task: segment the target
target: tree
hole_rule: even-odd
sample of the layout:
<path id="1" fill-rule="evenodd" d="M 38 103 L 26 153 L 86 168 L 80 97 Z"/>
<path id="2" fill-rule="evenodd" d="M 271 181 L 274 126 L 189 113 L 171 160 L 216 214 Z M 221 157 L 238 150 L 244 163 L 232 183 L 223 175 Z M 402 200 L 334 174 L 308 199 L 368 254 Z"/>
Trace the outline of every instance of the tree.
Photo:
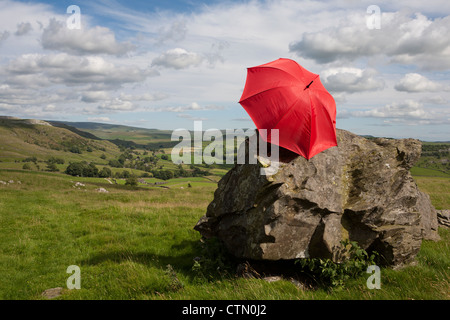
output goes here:
<path id="1" fill-rule="evenodd" d="M 108 165 L 112 167 L 118 168 L 122 168 L 123 167 L 123 163 L 121 163 L 117 160 L 109 160 Z"/>
<path id="2" fill-rule="evenodd" d="M 48 163 L 47 166 L 47 171 L 54 172 L 60 171 L 59 170 L 56 165 L 55 163 Z"/>
<path id="3" fill-rule="evenodd" d="M 61 158 L 53 157 L 54 156 L 50 157 L 47 161 L 47 163 L 62 164 L 66 163 L 65 162 L 65 160 Z"/>
<path id="4" fill-rule="evenodd" d="M 123 170 L 121 176 L 123 178 L 129 178 L 131 175 L 129 171 L 125 170 Z"/>
<path id="5" fill-rule="evenodd" d="M 132 175 L 126 179 L 125 185 L 130 185 L 128 186 L 136 187 L 138 184 L 138 180 L 136 176 L 134 175 Z"/>
<path id="6" fill-rule="evenodd" d="M 30 164 L 26 163 L 25 163 L 22 168 L 24 170 L 31 170 L 31 168 Z"/>
<path id="7" fill-rule="evenodd" d="M 88 164 L 85 160 L 81 162 L 71 162 L 67 168 L 66 167 L 65 173 L 73 176 L 92 177 L 98 177 L 99 175 L 99 171 L 97 167 L 92 163 Z"/>
<path id="8" fill-rule="evenodd" d="M 82 153 L 79 147 L 75 145 L 72 145 L 69 149 L 70 152 L 80 154 Z"/>
<path id="9" fill-rule="evenodd" d="M 112 176 L 112 172 L 110 168 L 106 167 L 103 167 L 101 171 L 99 173 L 99 177 L 106 178 L 110 177 Z"/>

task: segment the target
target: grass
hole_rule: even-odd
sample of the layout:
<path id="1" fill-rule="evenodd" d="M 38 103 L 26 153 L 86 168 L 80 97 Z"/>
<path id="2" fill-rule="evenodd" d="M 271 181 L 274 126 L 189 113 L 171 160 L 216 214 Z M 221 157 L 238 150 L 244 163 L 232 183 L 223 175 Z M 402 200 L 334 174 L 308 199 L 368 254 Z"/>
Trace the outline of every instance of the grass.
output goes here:
<path id="1" fill-rule="evenodd" d="M 2 277 L 0 284 L 0 299 L 46 299 L 40 295 L 47 288 L 64 287 L 62 296 L 55 299 L 224 299 L 284 299 L 449 299 L 450 241 L 450 230 L 440 229 L 441 242 L 424 241 L 417 259 L 418 264 L 401 270 L 381 269 L 381 290 L 369 290 L 366 286 L 367 275 L 353 279 L 341 290 L 329 290 L 325 288 L 302 290 L 287 280 L 270 283 L 263 280 L 237 278 L 233 276 L 218 276 L 209 281 L 196 277 L 196 273 L 192 271 L 193 259 L 202 253 L 199 243 L 200 234 L 192 229 L 200 217 L 204 214 L 216 188 L 214 183 L 201 181 L 202 177 L 169 181 L 174 187 L 169 189 L 140 187 L 134 189 L 121 185 L 111 185 L 103 179 L 77 178 L 55 173 L 14 170 L 0 170 L 0 181 L 15 180 L 12 184 L 0 185 L 0 270 Z M 444 178 L 415 177 L 419 187 L 430 194 L 433 202 L 437 207 L 449 208 L 449 180 Z M 67 275 L 66 270 L 69 265 L 78 265 L 81 270 L 81 290 L 69 290 L 66 286 Z M 79 189 L 72 187 L 77 180 L 87 185 Z M 191 180 L 192 188 L 179 188 L 177 183 L 187 184 Z M 99 193 L 95 191 L 100 186 L 106 187 L 109 193 Z"/>
<path id="2" fill-rule="evenodd" d="M 437 177 L 441 177 L 450 178 L 450 174 L 447 173 L 440 170 L 428 168 L 417 167 L 413 167 L 412 169 L 411 167 L 411 174 L 415 176 L 422 176 Z"/>
<path id="3" fill-rule="evenodd" d="M 435 208 L 439 210 L 444 209 L 450 209 L 450 179 L 442 177 L 433 177 L 413 176 L 420 190 L 430 195 L 431 201 Z"/>

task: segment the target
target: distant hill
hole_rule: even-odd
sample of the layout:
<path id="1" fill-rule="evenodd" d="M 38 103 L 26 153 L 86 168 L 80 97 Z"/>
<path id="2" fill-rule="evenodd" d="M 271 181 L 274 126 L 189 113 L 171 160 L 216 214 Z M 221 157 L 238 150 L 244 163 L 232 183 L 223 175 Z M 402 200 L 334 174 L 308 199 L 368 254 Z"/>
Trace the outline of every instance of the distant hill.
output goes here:
<path id="1" fill-rule="evenodd" d="M 2 116 L 0 119 L 0 160 L 5 161 L 18 160 L 33 156 L 41 160 L 45 160 L 52 156 L 65 158 L 69 160 L 88 160 L 92 158 L 97 158 L 102 154 L 112 157 L 117 156 L 120 152 L 118 147 L 109 141 L 103 141 L 91 134 L 79 131 L 77 129 L 63 126 L 55 126 L 46 121 L 33 119 L 22 119 Z"/>
<path id="2" fill-rule="evenodd" d="M 92 122 L 79 122 L 57 121 L 48 121 L 52 124 L 58 126 L 68 126 L 68 129 L 73 128 L 85 133 L 90 134 L 94 137 L 111 141 L 113 143 L 119 146 L 128 147 L 152 149 L 163 148 L 170 148 L 174 146 L 179 142 L 175 141 L 171 141 L 172 131 L 168 130 L 149 129 L 122 125 L 109 124 Z"/>
<path id="3" fill-rule="evenodd" d="M 77 128 L 66 123 L 58 121 L 46 121 L 49 123 L 53 126 L 63 128 L 71 131 L 83 137 L 90 139 L 96 140 L 100 140 L 102 139 L 88 132 L 80 130 Z"/>

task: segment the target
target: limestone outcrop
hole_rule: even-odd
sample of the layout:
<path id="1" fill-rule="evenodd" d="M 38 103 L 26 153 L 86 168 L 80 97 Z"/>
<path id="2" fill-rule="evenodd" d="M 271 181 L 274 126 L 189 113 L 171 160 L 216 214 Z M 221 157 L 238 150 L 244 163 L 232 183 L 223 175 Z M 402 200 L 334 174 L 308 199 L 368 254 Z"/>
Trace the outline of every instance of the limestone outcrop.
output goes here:
<path id="1" fill-rule="evenodd" d="M 286 260 L 310 257 L 330 258 L 337 262 L 343 259 L 339 254 L 342 240 L 356 241 L 366 251 L 376 251 L 383 256 L 385 265 L 399 266 L 411 263 L 419 251 L 422 239 L 439 240 L 437 232 L 437 214 L 428 196 L 419 190 L 409 171 L 421 153 L 421 142 L 413 139 L 367 139 L 347 131 L 337 129 L 338 147 L 332 147 L 308 160 L 281 149 L 279 171 L 272 175 L 260 175 L 261 161 L 256 164 L 237 164 L 220 181 L 205 216 L 201 218 L 195 227 L 204 237 L 219 237 L 232 254 L 241 258 L 263 260 Z"/>

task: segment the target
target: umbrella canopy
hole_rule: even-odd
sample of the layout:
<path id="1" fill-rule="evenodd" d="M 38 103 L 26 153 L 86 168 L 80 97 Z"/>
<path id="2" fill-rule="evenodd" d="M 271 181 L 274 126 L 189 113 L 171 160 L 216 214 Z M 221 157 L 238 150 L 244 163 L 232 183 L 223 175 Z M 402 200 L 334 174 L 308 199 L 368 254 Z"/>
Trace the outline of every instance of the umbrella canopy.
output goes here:
<path id="1" fill-rule="evenodd" d="M 321 83 L 318 75 L 310 72 L 292 60 L 282 58 L 265 64 L 247 69 L 247 78 L 243 93 L 239 102 L 248 113 L 258 129 L 268 129 L 267 142 L 271 142 L 270 129 L 279 129 L 279 146 L 286 148 L 308 159 L 330 147 L 337 146 L 336 133 L 336 107 L 334 99 Z"/>

